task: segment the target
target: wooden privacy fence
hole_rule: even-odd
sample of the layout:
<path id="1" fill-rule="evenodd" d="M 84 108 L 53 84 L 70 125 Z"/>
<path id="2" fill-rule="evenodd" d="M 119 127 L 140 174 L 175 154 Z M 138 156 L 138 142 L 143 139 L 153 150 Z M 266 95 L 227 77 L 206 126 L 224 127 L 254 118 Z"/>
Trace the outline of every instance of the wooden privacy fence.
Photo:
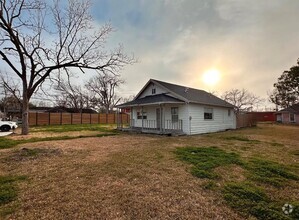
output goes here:
<path id="1" fill-rule="evenodd" d="M 129 115 L 127 114 L 105 114 L 75 113 L 41 113 L 35 112 L 37 113 L 29 113 L 29 125 L 54 125 L 75 124 L 116 124 L 118 119 L 123 123 L 129 123 L 130 119 Z"/>
<path id="2" fill-rule="evenodd" d="M 245 113 L 244 114 L 240 113 L 242 114 L 237 114 L 237 128 L 239 128 L 255 126 L 257 122 L 256 118 L 253 114 Z"/>

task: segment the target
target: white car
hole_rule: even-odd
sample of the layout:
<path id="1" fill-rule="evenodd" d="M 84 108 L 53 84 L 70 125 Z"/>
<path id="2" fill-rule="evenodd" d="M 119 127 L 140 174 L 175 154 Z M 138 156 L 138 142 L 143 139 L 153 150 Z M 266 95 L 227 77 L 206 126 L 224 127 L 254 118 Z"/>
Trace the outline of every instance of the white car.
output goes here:
<path id="1" fill-rule="evenodd" d="M 12 129 L 16 129 L 18 126 L 16 122 L 10 121 L 1 121 L 0 119 L 0 131 L 6 132 L 11 130 Z"/>

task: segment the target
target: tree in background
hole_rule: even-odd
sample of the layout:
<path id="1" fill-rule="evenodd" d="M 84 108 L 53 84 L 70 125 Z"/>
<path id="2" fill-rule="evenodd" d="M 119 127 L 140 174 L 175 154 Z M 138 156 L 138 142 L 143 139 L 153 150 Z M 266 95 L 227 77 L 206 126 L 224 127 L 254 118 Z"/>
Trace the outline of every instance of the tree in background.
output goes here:
<path id="1" fill-rule="evenodd" d="M 0 66 L 9 68 L 12 74 L 20 79 L 21 83 L 22 109 L 22 134 L 28 134 L 29 130 L 28 115 L 30 98 L 42 85 L 47 79 L 55 78 L 60 79 L 69 73 L 70 69 L 75 68 L 83 73 L 86 69 L 98 71 L 103 71 L 112 73 L 118 73 L 126 64 L 130 64 L 135 61 L 130 57 L 124 54 L 121 46 L 118 48 L 109 52 L 105 48 L 105 42 L 112 30 L 111 25 L 105 25 L 97 29 L 93 27 L 93 20 L 89 13 L 90 3 L 88 0 L 69 0 L 68 2 L 56 0 L 50 3 L 45 0 L 18 0 L 8 1 L 0 0 L 0 58 L 1 56 Z"/>
<path id="2" fill-rule="evenodd" d="M 7 113 L 9 108 L 14 110 L 18 110 L 20 113 L 22 106 L 21 93 L 19 89 L 19 85 L 17 83 L 11 84 L 13 83 L 8 84 L 8 80 L 4 78 L 3 73 L 2 74 L 0 77 L 0 94 L 2 97 L 0 100 L 0 110 L 3 111 L 3 112 L 6 117 L 8 116 Z"/>
<path id="3" fill-rule="evenodd" d="M 92 96 L 92 100 L 94 107 L 104 108 L 106 113 L 108 113 L 113 110 L 114 107 L 120 102 L 121 98 L 116 95 L 115 90 L 117 88 L 122 84 L 125 82 L 121 79 L 119 75 L 116 75 L 105 73 L 101 75 L 98 75 L 90 79 L 86 84 L 86 88 L 93 94 Z"/>
<path id="4" fill-rule="evenodd" d="M 79 113 L 82 113 L 82 109 L 86 108 L 90 108 L 90 98 L 88 92 L 89 91 L 84 90 L 81 86 L 77 85 L 72 85 L 70 81 L 65 81 L 61 80 L 57 86 L 55 88 L 57 95 L 55 95 L 56 103 L 56 105 L 62 107 L 75 109 L 74 110 Z"/>
<path id="5" fill-rule="evenodd" d="M 290 70 L 284 71 L 282 75 L 278 78 L 278 82 L 274 84 L 274 90 L 270 93 L 269 97 L 270 101 L 279 106 L 283 108 L 285 108 L 299 102 L 299 58 L 297 61 L 297 65 L 290 68 Z"/>
<path id="6" fill-rule="evenodd" d="M 231 89 L 231 90 L 224 92 L 224 94 L 220 97 L 226 101 L 230 103 L 235 106 L 235 108 L 236 112 L 245 111 L 250 111 L 256 105 L 262 102 L 264 100 L 250 92 L 245 89 L 240 90 L 238 89 Z"/>

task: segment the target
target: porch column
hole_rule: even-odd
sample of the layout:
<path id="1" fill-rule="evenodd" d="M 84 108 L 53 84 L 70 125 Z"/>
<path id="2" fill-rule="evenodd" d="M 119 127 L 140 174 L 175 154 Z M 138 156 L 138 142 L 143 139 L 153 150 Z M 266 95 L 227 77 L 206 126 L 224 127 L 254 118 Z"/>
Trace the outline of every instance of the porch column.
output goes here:
<path id="1" fill-rule="evenodd" d="M 134 126 L 133 122 L 134 124 L 133 117 L 133 107 L 131 107 L 130 110 L 130 119 L 129 124 L 131 128 L 134 127 Z"/>
<path id="2" fill-rule="evenodd" d="M 162 109 L 163 109 L 160 103 L 160 132 L 162 132 L 163 128 L 163 123 L 164 125 L 163 120 L 163 114 Z"/>
<path id="3" fill-rule="evenodd" d="M 142 123 L 142 131 L 144 126 L 143 115 L 143 105 L 141 109 Z"/>

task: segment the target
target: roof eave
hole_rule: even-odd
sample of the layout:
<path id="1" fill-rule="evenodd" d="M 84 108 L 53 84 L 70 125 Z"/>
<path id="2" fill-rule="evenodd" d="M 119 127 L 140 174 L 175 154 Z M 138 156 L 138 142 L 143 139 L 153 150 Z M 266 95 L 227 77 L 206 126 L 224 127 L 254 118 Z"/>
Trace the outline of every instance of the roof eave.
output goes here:
<path id="1" fill-rule="evenodd" d="M 147 106 L 151 106 L 151 105 L 153 106 L 165 104 L 183 104 L 186 102 L 170 102 L 164 101 L 166 102 L 159 102 L 151 103 L 137 104 L 121 105 L 115 106 L 118 108 L 125 108 L 132 107 Z"/>
<path id="2" fill-rule="evenodd" d="M 198 102 L 194 101 L 190 101 L 190 103 L 197 104 L 206 105 L 210 106 L 214 106 L 228 108 L 235 108 L 235 106 L 231 105 L 232 106 L 224 105 L 219 105 L 210 103 Z"/>

